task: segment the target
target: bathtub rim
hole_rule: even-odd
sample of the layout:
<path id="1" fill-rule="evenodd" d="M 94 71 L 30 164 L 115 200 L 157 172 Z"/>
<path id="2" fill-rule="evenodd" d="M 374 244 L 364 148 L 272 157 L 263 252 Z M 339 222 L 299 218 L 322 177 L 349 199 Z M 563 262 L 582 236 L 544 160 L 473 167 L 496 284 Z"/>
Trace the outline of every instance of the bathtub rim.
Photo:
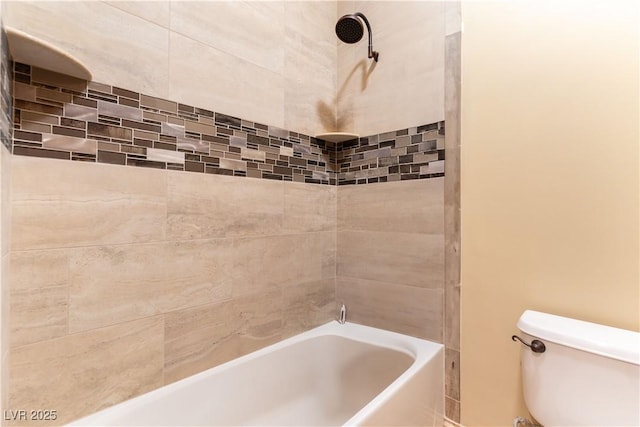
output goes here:
<path id="1" fill-rule="evenodd" d="M 65 426 L 80 426 L 95 425 L 83 421 L 88 418 L 100 417 L 104 413 L 111 411 L 118 407 L 122 409 L 135 409 L 166 395 L 182 389 L 217 373 L 226 371 L 244 363 L 289 346 L 322 336 L 334 336 L 365 344 L 371 345 L 397 351 L 410 356 L 413 360 L 409 367 L 342 425 L 360 425 L 374 409 L 388 401 L 424 366 L 430 361 L 436 359 L 438 353 L 444 352 L 444 345 L 439 343 L 386 330 L 349 322 L 341 324 L 333 320 L 324 324 L 242 356 L 139 395 L 71 421 Z M 444 397 L 444 387 L 442 393 Z"/>
<path id="2" fill-rule="evenodd" d="M 444 359 L 444 345 L 439 343 L 390 331 L 363 325 L 348 323 L 340 326 L 348 325 L 355 330 L 368 336 L 372 334 L 369 341 L 348 335 L 343 335 L 346 330 L 340 330 L 341 334 L 335 334 L 352 340 L 374 345 L 402 352 L 413 357 L 413 363 L 399 376 L 384 389 L 342 425 L 346 426 L 363 425 L 366 420 L 374 409 L 381 406 L 392 399 L 403 387 L 410 380 L 416 375 L 418 371 L 431 361 L 437 360 L 438 354 L 442 354 L 442 363 Z M 404 344 L 411 344 L 411 349 L 398 345 L 393 345 L 380 340 L 382 339 L 400 340 Z M 444 399 L 444 384 L 442 384 L 442 395 Z M 330 325 L 326 324 L 316 329 Z M 444 362 L 442 367 L 444 372 Z"/>

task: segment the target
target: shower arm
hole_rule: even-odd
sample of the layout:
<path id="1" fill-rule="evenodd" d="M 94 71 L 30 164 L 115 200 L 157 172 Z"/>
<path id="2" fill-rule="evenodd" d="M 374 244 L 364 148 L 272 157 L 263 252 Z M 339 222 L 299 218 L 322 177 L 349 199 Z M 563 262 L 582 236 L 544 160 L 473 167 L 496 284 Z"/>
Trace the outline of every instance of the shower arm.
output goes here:
<path id="1" fill-rule="evenodd" d="M 373 51 L 372 42 L 372 33 L 370 25 L 365 15 L 359 12 L 356 12 L 355 15 L 361 18 L 364 22 L 367 28 L 368 32 L 368 58 L 373 58 L 377 63 L 378 59 L 379 53 L 375 51 Z"/>

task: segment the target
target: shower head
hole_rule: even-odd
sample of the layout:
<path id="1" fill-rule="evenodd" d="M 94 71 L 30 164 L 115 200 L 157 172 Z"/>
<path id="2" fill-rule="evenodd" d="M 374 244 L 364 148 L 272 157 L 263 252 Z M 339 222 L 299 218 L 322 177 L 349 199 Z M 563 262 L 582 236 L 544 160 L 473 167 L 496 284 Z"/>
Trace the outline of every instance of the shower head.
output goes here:
<path id="1" fill-rule="evenodd" d="M 350 15 L 346 15 L 340 18 L 337 23 L 335 29 L 337 35 L 340 40 L 346 43 L 351 44 L 355 43 L 361 40 L 364 33 L 364 28 L 360 20 L 355 15 L 351 14 Z"/>
<path id="2" fill-rule="evenodd" d="M 358 12 L 357 13 L 344 15 L 338 21 L 335 27 L 336 34 L 341 41 L 350 44 L 356 43 L 362 39 L 364 32 L 362 22 L 364 22 L 367 28 L 369 41 L 368 52 L 368 57 L 374 59 L 377 63 L 378 59 L 379 53 L 373 50 L 372 45 L 372 33 L 370 25 L 366 17 L 362 13 Z"/>

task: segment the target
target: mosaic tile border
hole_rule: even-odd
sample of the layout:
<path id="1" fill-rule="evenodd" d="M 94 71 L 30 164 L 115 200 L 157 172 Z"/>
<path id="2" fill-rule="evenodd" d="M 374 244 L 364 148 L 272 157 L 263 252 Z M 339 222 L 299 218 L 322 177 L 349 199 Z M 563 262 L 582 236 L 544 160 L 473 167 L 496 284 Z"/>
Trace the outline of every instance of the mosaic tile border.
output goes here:
<path id="1" fill-rule="evenodd" d="M 337 151 L 338 167 L 338 185 L 362 184 L 415 179 L 425 179 L 444 176 L 445 146 L 444 133 L 446 124 L 442 121 L 435 123 L 365 137 L 338 144 Z"/>
<path id="2" fill-rule="evenodd" d="M 9 57 L 8 44 L 6 33 L 3 28 L 0 32 L 0 110 L 0 141 L 10 152 L 12 143 L 12 131 L 13 127 L 11 122 L 12 110 L 12 64 Z"/>
<path id="3" fill-rule="evenodd" d="M 335 184 L 335 148 L 309 136 L 199 108 L 149 96 L 128 90 L 94 82 L 89 82 L 24 64 L 14 63 L 14 154 L 165 169 L 322 184 Z"/>
<path id="4" fill-rule="evenodd" d="M 347 185 L 444 176 L 444 122 L 435 123 L 366 137 L 337 144 L 330 143 L 310 136 L 216 112 L 146 95 L 126 89 L 83 80 L 16 62 L 13 66 L 13 154 L 71 160 L 176 170 L 329 185 Z"/>

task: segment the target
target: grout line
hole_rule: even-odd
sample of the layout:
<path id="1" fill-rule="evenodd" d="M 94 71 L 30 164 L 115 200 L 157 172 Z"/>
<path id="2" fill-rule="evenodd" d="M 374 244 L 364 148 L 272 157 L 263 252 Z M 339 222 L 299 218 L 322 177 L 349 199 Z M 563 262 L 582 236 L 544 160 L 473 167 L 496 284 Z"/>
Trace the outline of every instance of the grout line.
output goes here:
<path id="1" fill-rule="evenodd" d="M 436 292 L 439 291 L 443 291 L 443 288 L 435 288 L 425 287 L 408 284 L 396 283 L 365 278 L 352 276 L 342 274 L 336 277 L 338 278 L 345 279 L 351 279 L 367 281 L 390 286 L 407 287 L 413 288 L 422 289 L 426 291 L 432 291 Z"/>
<path id="2" fill-rule="evenodd" d="M 456 422 L 445 416 L 444 419 L 445 422 L 444 427 L 465 427 L 461 424 Z"/>
<path id="3" fill-rule="evenodd" d="M 165 313 L 157 313 L 152 315 L 131 319 L 126 320 L 119 322 L 90 329 L 78 331 L 55 337 L 49 338 L 39 341 L 18 346 L 11 346 L 10 351 L 12 351 L 44 343 L 61 340 L 66 338 L 88 333 L 90 333 L 124 325 L 129 323 L 138 322 L 155 318 L 163 317 Z"/>
<path id="4" fill-rule="evenodd" d="M 207 237 L 195 239 L 169 239 L 135 242 L 108 242 L 90 245 L 61 246 L 41 248 L 19 249 L 11 249 L 9 253 L 23 253 L 47 251 L 83 249 L 100 248 L 107 246 L 112 247 L 142 246 L 147 245 L 170 244 L 194 242 L 199 243 L 210 241 L 221 241 L 235 239 L 245 240 L 248 239 L 273 238 L 298 236 L 317 235 L 336 232 L 334 230 L 320 230 L 316 231 L 289 232 L 278 234 L 251 235 L 243 236 L 227 236 Z"/>
<path id="5" fill-rule="evenodd" d="M 129 11 L 123 9 L 116 4 L 119 2 L 108 2 L 104 1 L 106 2 L 101 2 L 108 6 L 110 6 L 124 13 L 129 15 L 146 22 L 160 28 L 164 29 L 169 30 L 169 27 L 167 27 L 156 22 L 154 22 L 146 18 Z"/>

